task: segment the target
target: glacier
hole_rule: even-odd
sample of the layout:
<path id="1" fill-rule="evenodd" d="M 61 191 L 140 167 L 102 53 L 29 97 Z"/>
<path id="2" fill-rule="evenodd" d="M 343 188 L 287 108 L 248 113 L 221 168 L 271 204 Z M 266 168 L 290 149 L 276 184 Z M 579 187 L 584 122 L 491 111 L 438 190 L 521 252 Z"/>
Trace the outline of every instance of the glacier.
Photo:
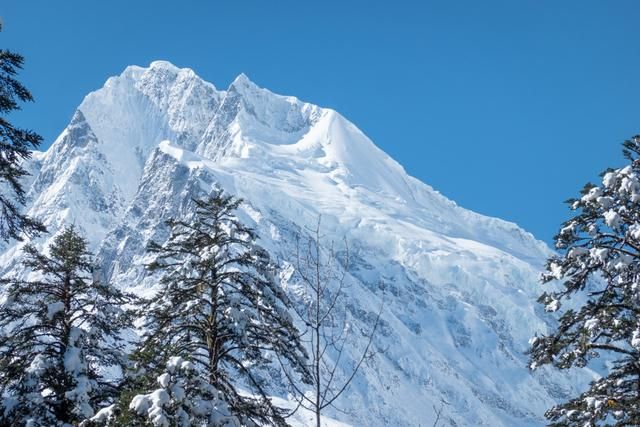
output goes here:
<path id="1" fill-rule="evenodd" d="M 68 125 L 46 152 L 36 152 L 25 166 L 30 173 L 25 211 L 53 231 L 72 223 L 86 235 L 97 258 L 101 278 L 143 295 L 152 292 L 155 284 L 144 268 L 146 243 L 167 239 L 166 218 L 190 215 L 191 200 L 219 187 L 246 200 L 238 215 L 257 231 L 262 244 L 282 266 L 282 285 L 294 298 L 300 287 L 291 279 L 297 239 L 308 236 L 321 217 L 323 244 L 347 242 L 351 262 L 340 267 L 347 269 L 348 286 L 344 307 L 354 331 L 367 331 L 381 303 L 385 303 L 381 323 L 374 339 L 375 356 L 367 360 L 345 395 L 328 414 L 332 425 L 377 426 L 432 426 L 439 407 L 443 407 L 439 425 L 468 426 L 543 426 L 545 409 L 573 394 L 587 379 L 582 372 L 553 372 L 544 367 L 532 373 L 527 368 L 528 339 L 552 326 L 553 320 L 536 301 L 541 289 L 537 278 L 551 249 L 515 224 L 468 211 L 405 172 L 402 166 L 378 148 L 363 132 L 336 111 L 270 92 L 241 74 L 223 91 L 198 77 L 191 69 L 181 69 L 165 61 L 155 61 L 147 67 L 131 66 L 85 97 Z M 0 261 L 3 274 L 18 271 L 22 244 L 15 242 L 1 246 Z M 359 344 L 367 337 L 355 334 L 347 355 L 340 362 L 347 372 L 357 360 Z M 275 370 L 270 379 L 272 394 L 285 405 L 288 391 Z M 34 242 L 45 247 L 53 237 L 45 234 Z M 301 426 L 308 422 L 302 412 L 291 420 Z"/>

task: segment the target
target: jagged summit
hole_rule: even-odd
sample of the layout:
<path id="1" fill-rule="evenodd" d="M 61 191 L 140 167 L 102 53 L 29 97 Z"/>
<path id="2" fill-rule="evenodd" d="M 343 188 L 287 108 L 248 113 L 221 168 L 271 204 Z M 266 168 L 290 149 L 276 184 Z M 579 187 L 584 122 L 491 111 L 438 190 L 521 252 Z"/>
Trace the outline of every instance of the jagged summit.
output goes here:
<path id="1" fill-rule="evenodd" d="M 250 90 L 258 89 L 258 87 L 255 83 L 250 80 L 248 76 L 244 73 L 240 73 L 232 82 L 229 87 L 230 91 L 232 88 L 240 90 L 245 89 L 252 89 Z"/>
<path id="2" fill-rule="evenodd" d="M 164 60 L 156 60 L 151 62 L 148 68 L 149 69 L 155 69 L 159 68 L 168 70 L 176 73 L 181 72 L 194 72 L 189 68 L 182 68 L 182 69 L 176 66 L 172 63 L 168 61 Z"/>
<path id="3" fill-rule="evenodd" d="M 347 238 L 351 263 L 336 268 L 346 268 L 349 285 L 346 310 L 354 331 L 367 330 L 368 320 L 376 313 L 385 289 L 385 313 L 374 345 L 381 355 L 367 364 L 334 417 L 356 425 L 432 425 L 435 415 L 431 409 L 445 399 L 444 425 L 543 425 L 543 411 L 578 383 L 576 378 L 549 376 L 544 369 L 532 375 L 527 369 L 525 352 L 530 336 L 545 329 L 549 318 L 536 306 L 538 272 L 550 249 L 515 224 L 469 212 L 410 175 L 354 125 L 336 111 L 262 89 L 241 73 L 226 90 L 219 90 L 188 68 L 179 68 L 162 60 L 145 67 L 131 66 L 85 97 L 74 117 L 47 152 L 34 157 L 26 166 L 32 173 L 26 211 L 54 231 L 71 222 L 88 237 L 92 251 L 96 252 L 102 278 L 134 292 L 152 292 L 154 283 L 145 270 L 145 248 L 150 239 L 161 242 L 167 235 L 166 218 L 192 216 L 190 200 L 220 187 L 247 200 L 239 215 L 261 235 L 261 243 L 280 263 L 282 285 L 292 298 L 299 298 L 300 286 L 291 280 L 297 240 L 322 219 L 323 235 L 337 244 Z M 5 273 L 20 274 L 18 245 L 9 245 L 0 255 L 0 263 Z M 270 378 L 271 393 L 286 398 L 286 392 L 277 378 Z M 348 348 L 340 362 L 346 367 L 355 362 Z M 51 235 L 33 243 L 44 245 Z"/>

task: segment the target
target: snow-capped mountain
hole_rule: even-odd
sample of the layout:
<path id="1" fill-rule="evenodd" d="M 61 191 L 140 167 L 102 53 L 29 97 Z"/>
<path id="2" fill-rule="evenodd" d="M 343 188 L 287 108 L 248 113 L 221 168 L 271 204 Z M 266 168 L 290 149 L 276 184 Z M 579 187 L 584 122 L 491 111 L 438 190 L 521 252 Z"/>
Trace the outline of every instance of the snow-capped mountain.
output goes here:
<path id="1" fill-rule="evenodd" d="M 51 231 L 73 222 L 88 238 L 100 264 L 102 277 L 124 288 L 148 293 L 155 283 L 144 271 L 146 242 L 168 237 L 163 221 L 172 216 L 188 216 L 192 198 L 203 195 L 218 186 L 247 200 L 239 215 L 259 232 L 262 244 L 282 266 L 282 284 L 294 297 L 299 287 L 292 278 L 297 238 L 307 236 L 320 217 L 324 243 L 348 241 L 349 255 L 347 299 L 343 300 L 354 331 L 367 331 L 383 299 L 385 310 L 373 343 L 378 355 L 367 361 L 347 393 L 329 413 L 335 419 L 356 426 L 431 426 L 442 404 L 441 425 L 476 426 L 512 426 L 543 425 L 543 411 L 571 392 L 578 379 L 541 370 L 533 374 L 527 370 L 526 343 L 537 332 L 546 330 L 549 320 L 535 302 L 540 290 L 537 276 L 550 249 L 514 224 L 465 210 L 413 177 L 374 144 L 363 132 L 335 111 L 276 94 L 255 85 L 242 74 L 224 91 L 201 79 L 192 71 L 159 61 L 146 68 L 132 66 L 84 99 L 71 121 L 46 153 L 36 153 L 27 166 L 32 173 L 26 211 L 43 221 Z M 0 260 L 5 272 L 18 267 L 20 245 L 4 247 Z M 340 360 L 347 371 L 357 359 L 359 335 L 354 333 L 352 350 Z M 280 378 L 271 380 L 273 394 L 286 398 Z M 50 235 L 37 242 L 45 245 Z"/>

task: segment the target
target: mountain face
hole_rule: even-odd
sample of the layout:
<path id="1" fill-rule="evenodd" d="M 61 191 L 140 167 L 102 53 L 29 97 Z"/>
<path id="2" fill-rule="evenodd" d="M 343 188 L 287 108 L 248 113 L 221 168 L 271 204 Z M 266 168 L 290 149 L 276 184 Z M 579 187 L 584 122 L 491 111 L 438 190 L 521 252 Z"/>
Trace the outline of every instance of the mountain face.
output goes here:
<path id="1" fill-rule="evenodd" d="M 544 410 L 570 394 L 583 379 L 542 369 L 530 374 L 525 353 L 530 336 L 547 329 L 550 321 L 535 301 L 539 293 L 538 275 L 550 249 L 514 224 L 467 211 L 408 174 L 339 113 L 259 88 L 242 74 L 224 91 L 200 79 L 193 71 L 158 61 L 145 68 L 132 66 L 84 99 L 70 122 L 46 153 L 36 153 L 27 166 L 32 173 L 26 210 L 53 231 L 70 222 L 86 234 L 100 265 L 102 278 L 139 293 L 151 293 L 155 282 L 144 270 L 146 244 L 152 239 L 161 242 L 169 235 L 163 221 L 170 217 L 188 217 L 192 212 L 191 198 L 202 196 L 219 187 L 246 200 L 238 216 L 260 234 L 260 242 L 282 266 L 282 286 L 296 299 L 301 287 L 293 278 L 297 240 L 310 237 L 320 218 L 324 245 L 347 243 L 350 262 L 336 265 L 347 270 L 347 294 L 343 302 L 352 331 L 368 331 L 381 303 L 385 303 L 381 323 L 374 340 L 375 357 L 368 359 L 346 394 L 328 414 L 342 422 L 358 426 L 431 426 L 442 405 L 441 425 L 474 426 L 513 426 L 542 425 Z M 340 362 L 346 373 L 356 363 L 364 336 L 355 332 Z M 18 268 L 20 244 L 3 247 L 0 262 L 5 273 Z M 273 395 L 286 398 L 286 391 L 276 373 L 271 380 Z M 52 236 L 44 236 L 36 244 L 45 245 Z"/>

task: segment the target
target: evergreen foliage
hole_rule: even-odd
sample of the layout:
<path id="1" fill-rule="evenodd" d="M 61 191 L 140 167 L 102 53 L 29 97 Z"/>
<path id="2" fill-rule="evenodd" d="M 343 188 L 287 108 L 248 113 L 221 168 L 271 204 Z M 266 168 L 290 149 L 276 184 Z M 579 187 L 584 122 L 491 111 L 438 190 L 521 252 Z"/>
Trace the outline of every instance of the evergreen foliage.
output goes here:
<path id="1" fill-rule="evenodd" d="M 550 258 L 542 281 L 563 280 L 559 290 L 544 293 L 540 298 L 547 311 L 557 311 L 565 305 L 556 330 L 550 334 L 532 339 L 531 354 L 531 368 L 548 363 L 564 370 L 573 366 L 586 367 L 593 358 L 606 355 L 610 362 L 603 376 L 592 383 L 589 389 L 576 398 L 550 409 L 546 415 L 555 425 L 580 426 L 610 425 L 623 426 L 640 425 L 640 135 L 624 142 L 624 154 L 630 163 L 623 168 L 606 170 L 602 176 L 602 184 L 597 186 L 590 184 L 584 187 L 581 198 L 567 201 L 575 214 L 565 223 L 556 238 L 556 245 L 563 255 Z"/>
<path id="2" fill-rule="evenodd" d="M 21 55 L 8 50 L 0 49 L 0 184 L 0 238 L 6 241 L 12 238 L 22 240 L 22 233 L 32 236 L 45 231 L 45 227 L 39 222 L 21 213 L 19 207 L 25 203 L 25 191 L 21 182 L 22 178 L 28 174 L 22 165 L 23 160 L 30 158 L 32 154 L 31 150 L 38 147 L 43 139 L 33 131 L 16 127 L 8 121 L 7 116 L 13 111 L 20 110 L 20 103 L 34 101 L 31 93 L 15 77 L 23 65 L 24 59 Z"/>
<path id="3" fill-rule="evenodd" d="M 24 264 L 33 280 L 5 279 L 6 298 L 0 306 L 0 395 L 2 399 L 0 414 L 0 425 L 58 426 L 76 423 L 94 415 L 97 409 L 109 403 L 118 391 L 118 371 L 124 367 L 126 360 L 124 352 L 125 343 L 119 335 L 131 322 L 131 318 L 123 308 L 130 298 L 111 285 L 94 280 L 94 265 L 85 240 L 73 227 L 67 227 L 55 238 L 46 256 L 30 244 L 24 248 L 26 256 Z"/>
<path id="4" fill-rule="evenodd" d="M 225 401 L 225 407 L 245 425 L 259 424 L 286 425 L 281 410 L 273 406 L 263 390 L 261 382 L 254 374 L 254 369 L 271 363 L 269 354 L 275 354 L 288 361 L 288 365 L 303 376 L 307 376 L 304 364 L 306 355 L 287 309 L 289 301 L 275 279 L 275 270 L 268 253 L 255 243 L 258 237 L 254 231 L 241 223 L 234 213 L 242 201 L 220 191 L 203 200 L 195 200 L 195 216 L 191 222 L 171 218 L 167 223 L 172 232 L 165 244 L 151 243 L 148 250 L 156 256 L 148 269 L 162 273 L 159 292 L 143 306 L 141 312 L 144 317 L 143 336 L 139 354 L 151 356 L 142 366 L 147 376 L 162 382 L 163 375 L 173 375 L 167 364 L 176 357 L 188 362 L 190 383 L 198 383 L 202 392 L 199 398 L 192 394 L 190 398 L 204 401 Z M 181 405 L 174 397 L 158 406 L 166 419 L 179 425 L 185 411 L 189 420 L 201 420 L 195 406 Z M 256 397 L 241 396 L 237 390 L 240 378 Z M 151 407 L 147 415 L 150 419 L 155 416 Z M 212 421 L 208 425 L 223 425 Z"/>
<path id="5" fill-rule="evenodd" d="M 185 360 L 178 356 L 170 358 L 167 362 L 166 371 L 157 378 L 156 389 L 149 393 L 134 396 L 130 404 L 130 409 L 141 418 L 145 419 L 155 427 L 167 427 L 174 425 L 186 427 L 196 425 L 228 427 L 239 427 L 253 424 L 250 417 L 233 415 L 226 397 L 223 393 L 216 389 L 205 376 L 200 375 L 193 363 Z"/>

